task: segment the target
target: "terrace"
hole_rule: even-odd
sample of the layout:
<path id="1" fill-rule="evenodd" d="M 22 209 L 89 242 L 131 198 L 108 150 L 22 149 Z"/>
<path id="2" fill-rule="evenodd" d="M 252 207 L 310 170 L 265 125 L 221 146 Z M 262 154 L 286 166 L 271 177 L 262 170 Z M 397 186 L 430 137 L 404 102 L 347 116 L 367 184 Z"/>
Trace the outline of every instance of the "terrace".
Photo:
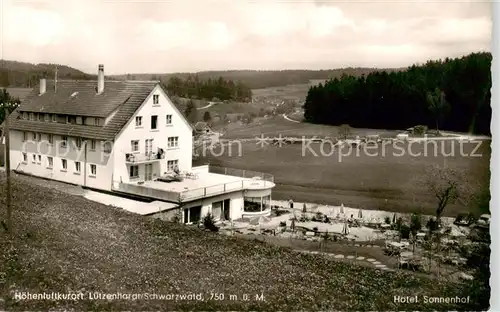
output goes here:
<path id="1" fill-rule="evenodd" d="M 183 176 L 182 181 L 163 182 L 156 180 L 145 181 L 141 183 L 135 182 L 114 182 L 113 187 L 115 191 L 123 192 L 146 197 L 178 203 L 187 202 L 199 199 L 245 190 L 271 190 L 275 185 L 273 176 L 268 174 L 252 171 L 217 167 L 205 165 L 206 166 L 193 167 L 191 172 Z"/>

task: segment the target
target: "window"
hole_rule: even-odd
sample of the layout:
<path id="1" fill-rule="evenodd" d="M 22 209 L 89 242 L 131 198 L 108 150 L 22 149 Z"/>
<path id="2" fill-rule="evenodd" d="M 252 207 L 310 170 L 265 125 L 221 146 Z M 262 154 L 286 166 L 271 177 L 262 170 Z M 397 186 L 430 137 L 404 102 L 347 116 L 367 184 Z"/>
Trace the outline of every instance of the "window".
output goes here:
<path id="1" fill-rule="evenodd" d="M 53 135 L 52 134 L 48 134 L 48 140 L 49 144 L 53 144 Z"/>
<path id="2" fill-rule="evenodd" d="M 94 150 L 95 152 L 96 146 L 96 141 L 94 140 L 90 140 L 90 150 Z"/>
<path id="3" fill-rule="evenodd" d="M 41 163 L 41 159 L 42 159 L 41 155 L 38 155 L 38 163 L 40 164 Z"/>
<path id="4" fill-rule="evenodd" d="M 178 160 L 168 160 L 167 163 L 167 171 L 173 171 L 177 166 L 178 168 Z"/>
<path id="5" fill-rule="evenodd" d="M 37 133 L 37 141 L 41 141 L 41 133 Z"/>
<path id="6" fill-rule="evenodd" d="M 81 163 L 79 162 L 75 162 L 75 171 L 76 173 L 80 173 L 81 171 Z"/>
<path id="7" fill-rule="evenodd" d="M 221 201 L 217 201 L 219 202 L 213 202 L 212 205 L 212 214 L 215 220 L 220 220 L 222 215 L 222 210 L 223 202 Z"/>
<path id="8" fill-rule="evenodd" d="M 28 117 L 28 113 L 27 112 L 23 112 L 23 119 L 26 119 L 27 121 Z"/>
<path id="9" fill-rule="evenodd" d="M 39 121 L 42 121 L 43 116 L 42 115 L 44 114 L 40 113 L 36 113 L 37 117 L 36 119 Z"/>
<path id="10" fill-rule="evenodd" d="M 136 126 L 137 127 L 142 127 L 142 116 L 136 116 L 135 120 Z"/>
<path id="11" fill-rule="evenodd" d="M 151 116 L 151 128 L 152 130 L 157 129 L 157 124 L 158 116 L 154 115 L 155 116 Z"/>
<path id="12" fill-rule="evenodd" d="M 112 149 L 112 142 L 111 142 L 105 141 L 107 142 L 103 142 L 103 151 L 106 153 L 110 154 Z"/>
<path id="13" fill-rule="evenodd" d="M 36 156 L 34 153 L 32 156 L 32 162 L 35 163 L 36 161 Z"/>
<path id="14" fill-rule="evenodd" d="M 23 162 L 27 162 L 27 153 L 22 152 L 24 153 L 22 153 L 23 158 Z"/>
<path id="15" fill-rule="evenodd" d="M 67 161 L 66 159 L 62 159 L 61 162 L 62 169 L 60 170 L 66 171 L 67 169 Z"/>
<path id="16" fill-rule="evenodd" d="M 49 168 L 53 168 L 53 157 L 48 156 L 47 159 L 47 167 Z"/>
<path id="17" fill-rule="evenodd" d="M 95 176 L 96 174 L 96 169 L 97 169 L 95 164 L 90 164 L 90 175 Z"/>
<path id="18" fill-rule="evenodd" d="M 33 121 L 35 120 L 35 118 L 34 113 L 29 113 L 29 119 Z"/>
<path id="19" fill-rule="evenodd" d="M 131 151 L 134 152 L 138 152 L 139 150 L 139 140 L 132 140 L 131 143 Z"/>
<path id="20" fill-rule="evenodd" d="M 198 206 L 194 207 L 188 208 L 184 210 L 184 223 L 196 223 L 200 221 L 201 217 L 201 206 Z"/>
<path id="21" fill-rule="evenodd" d="M 174 148 L 178 147 L 178 137 L 169 137 L 168 140 L 168 148 Z"/>
<path id="22" fill-rule="evenodd" d="M 131 166 L 130 167 L 130 176 L 131 180 L 133 178 L 138 178 L 139 176 L 139 166 L 135 165 Z"/>
<path id="23" fill-rule="evenodd" d="M 82 139 L 80 138 L 76 138 L 76 145 L 77 149 L 81 149 L 82 143 Z"/>
<path id="24" fill-rule="evenodd" d="M 56 114 L 52 114 L 52 122 L 56 122 L 57 120 L 57 115 Z"/>
<path id="25" fill-rule="evenodd" d="M 27 132 L 23 132 L 23 142 L 27 140 L 27 136 L 28 138 Z"/>
<path id="26" fill-rule="evenodd" d="M 76 119 L 76 124 L 77 124 L 81 125 L 82 123 L 82 117 L 81 116 L 77 116 Z"/>
<path id="27" fill-rule="evenodd" d="M 74 116 L 67 116 L 67 123 L 72 124 L 76 124 L 76 117 Z"/>
<path id="28" fill-rule="evenodd" d="M 94 126 L 100 126 L 100 119 L 98 118 L 94 118 Z"/>
<path id="29" fill-rule="evenodd" d="M 172 123 L 172 115 L 170 114 L 168 115 L 166 115 L 166 123 L 167 125 L 171 125 Z"/>
<path id="30" fill-rule="evenodd" d="M 159 95 L 155 94 L 154 96 L 153 94 L 153 103 L 154 105 L 158 105 L 159 103 Z"/>
<path id="31" fill-rule="evenodd" d="M 67 136 L 62 136 L 61 144 L 59 145 L 63 148 L 66 148 L 67 147 L 67 143 L 68 139 Z"/>
<path id="32" fill-rule="evenodd" d="M 32 140 L 35 141 L 36 141 L 36 139 L 37 137 L 35 132 L 32 132 Z"/>
<path id="33" fill-rule="evenodd" d="M 47 122 L 49 121 L 49 114 L 44 114 L 44 121 Z"/>

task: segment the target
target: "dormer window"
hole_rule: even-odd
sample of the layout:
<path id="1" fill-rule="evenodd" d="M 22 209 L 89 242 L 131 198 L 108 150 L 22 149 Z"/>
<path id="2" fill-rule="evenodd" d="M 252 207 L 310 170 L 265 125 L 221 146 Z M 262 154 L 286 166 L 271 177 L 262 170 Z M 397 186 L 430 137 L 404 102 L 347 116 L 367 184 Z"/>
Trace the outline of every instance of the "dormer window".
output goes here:
<path id="1" fill-rule="evenodd" d="M 56 122 L 57 120 L 57 115 L 56 114 L 52 114 L 52 122 Z"/>
<path id="2" fill-rule="evenodd" d="M 28 113 L 27 112 L 23 112 L 23 119 L 27 120 L 29 117 L 28 118 Z"/>
<path id="3" fill-rule="evenodd" d="M 43 119 L 43 114 L 42 113 L 38 113 L 37 115 L 37 119 L 38 121 L 42 121 Z"/>
<path id="4" fill-rule="evenodd" d="M 96 117 L 95 119 L 94 117 L 94 126 L 100 126 L 100 119 Z"/>
<path id="5" fill-rule="evenodd" d="M 76 119 L 76 124 L 77 124 L 81 125 L 83 121 L 82 120 L 83 118 L 81 116 L 77 116 Z"/>
<path id="6" fill-rule="evenodd" d="M 32 121 L 36 120 L 35 119 L 34 113 L 29 113 L 29 119 Z"/>
<path id="7" fill-rule="evenodd" d="M 45 122 L 49 122 L 49 114 L 44 114 L 44 120 Z"/>

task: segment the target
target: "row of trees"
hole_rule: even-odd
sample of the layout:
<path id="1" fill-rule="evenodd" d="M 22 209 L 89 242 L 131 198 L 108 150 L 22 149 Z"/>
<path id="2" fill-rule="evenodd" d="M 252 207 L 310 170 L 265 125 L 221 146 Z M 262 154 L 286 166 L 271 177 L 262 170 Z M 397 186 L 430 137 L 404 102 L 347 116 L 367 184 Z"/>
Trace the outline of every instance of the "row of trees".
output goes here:
<path id="1" fill-rule="evenodd" d="M 231 100 L 248 101 L 252 98 L 252 90 L 240 82 L 235 82 L 231 80 L 227 80 L 221 77 L 214 79 L 210 78 L 206 80 L 202 80 L 196 75 L 188 75 L 184 80 L 176 76 L 170 78 L 164 85 L 171 95 L 190 98 L 218 101 Z"/>
<path id="2" fill-rule="evenodd" d="M 421 66 L 412 65 L 408 70 L 392 72 L 380 71 L 358 77 L 345 75 L 310 88 L 305 104 L 305 119 L 310 122 L 335 125 L 346 124 L 356 127 L 386 129 L 405 129 L 417 125 L 421 125 L 455 131 L 490 134 L 491 109 L 490 105 L 491 73 L 491 63 L 492 57 L 490 53 L 474 53 L 461 58 L 430 61 Z"/>

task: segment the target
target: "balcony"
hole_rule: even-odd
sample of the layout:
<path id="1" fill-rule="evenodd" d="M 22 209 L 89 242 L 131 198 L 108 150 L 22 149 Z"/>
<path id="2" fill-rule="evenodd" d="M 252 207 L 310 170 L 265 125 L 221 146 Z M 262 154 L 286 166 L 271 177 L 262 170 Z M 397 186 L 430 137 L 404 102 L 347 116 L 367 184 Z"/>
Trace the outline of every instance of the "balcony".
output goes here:
<path id="1" fill-rule="evenodd" d="M 128 164 L 133 164 L 148 163 L 161 160 L 162 159 L 164 159 L 164 153 L 159 153 L 161 152 L 155 153 L 152 152 L 148 154 L 142 153 L 129 153 L 125 154 L 125 162 Z"/>

